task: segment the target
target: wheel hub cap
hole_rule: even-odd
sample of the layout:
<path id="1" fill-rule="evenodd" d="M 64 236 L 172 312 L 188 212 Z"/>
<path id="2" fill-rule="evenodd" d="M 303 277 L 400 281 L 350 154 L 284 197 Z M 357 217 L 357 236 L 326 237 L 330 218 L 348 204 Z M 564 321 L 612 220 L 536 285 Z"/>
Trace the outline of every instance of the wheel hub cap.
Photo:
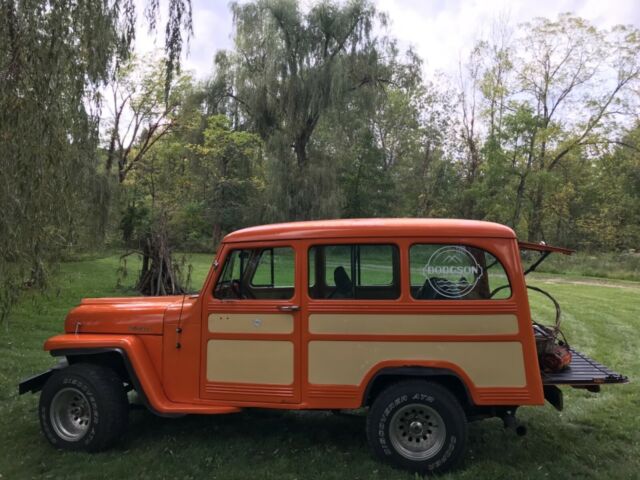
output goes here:
<path id="1" fill-rule="evenodd" d="M 409 404 L 399 409 L 393 416 L 391 420 L 389 434 L 392 445 L 399 454 L 411 460 L 426 460 L 437 454 L 444 444 L 446 437 L 446 428 L 442 418 L 434 408 L 421 404 Z"/>
<path id="2" fill-rule="evenodd" d="M 423 432 L 423 426 L 421 422 L 419 421 L 412 421 L 409 427 L 409 431 L 414 435 L 421 435 Z"/>
<path id="3" fill-rule="evenodd" d="M 91 407 L 84 393 L 77 389 L 72 387 L 68 387 L 61 390 L 55 395 L 51 403 L 50 412 L 50 419 L 52 427 L 57 435 L 62 439 L 69 442 L 73 442 L 78 441 L 84 437 L 89 428 L 91 417 Z"/>

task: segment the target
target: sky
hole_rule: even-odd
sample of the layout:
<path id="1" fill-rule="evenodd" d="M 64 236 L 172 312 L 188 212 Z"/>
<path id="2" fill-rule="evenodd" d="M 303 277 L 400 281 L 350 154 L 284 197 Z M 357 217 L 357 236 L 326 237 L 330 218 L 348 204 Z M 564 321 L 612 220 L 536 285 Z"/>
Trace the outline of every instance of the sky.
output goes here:
<path id="1" fill-rule="evenodd" d="M 559 13 L 571 12 L 588 20 L 598 28 L 609 28 L 617 24 L 631 24 L 640 27 L 640 0 L 431 0 L 375 0 L 378 10 L 388 13 L 390 21 L 388 34 L 398 40 L 401 48 L 412 47 L 424 61 L 424 73 L 427 79 L 437 72 L 455 75 L 461 58 L 465 58 L 477 40 L 487 34 L 493 23 L 500 18 L 506 18 L 513 26 L 540 16 L 555 18 Z M 189 50 L 183 58 L 183 68 L 192 71 L 196 78 L 203 79 L 212 74 L 215 51 L 232 48 L 232 17 L 227 0 L 192 0 L 193 10 L 194 34 L 190 41 Z M 160 34 L 152 35 L 142 26 L 137 33 L 136 50 L 142 54 L 163 46 L 163 40 Z M 314 3 L 310 0 L 301 0 L 302 5 L 307 7 Z M 145 0 L 139 0 L 138 11 L 142 10 Z"/>

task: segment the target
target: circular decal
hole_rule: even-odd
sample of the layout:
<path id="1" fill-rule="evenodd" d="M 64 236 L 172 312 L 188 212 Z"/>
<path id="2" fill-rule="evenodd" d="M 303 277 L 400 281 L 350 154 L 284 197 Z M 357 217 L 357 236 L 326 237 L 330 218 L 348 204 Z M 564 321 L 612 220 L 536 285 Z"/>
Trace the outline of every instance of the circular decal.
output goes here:
<path id="1" fill-rule="evenodd" d="M 423 269 L 423 274 L 428 280 L 432 288 L 439 294 L 447 298 L 455 299 L 464 297 L 474 289 L 483 274 L 483 269 L 469 251 L 463 247 L 457 246 L 444 246 L 435 251 L 431 256 Z"/>

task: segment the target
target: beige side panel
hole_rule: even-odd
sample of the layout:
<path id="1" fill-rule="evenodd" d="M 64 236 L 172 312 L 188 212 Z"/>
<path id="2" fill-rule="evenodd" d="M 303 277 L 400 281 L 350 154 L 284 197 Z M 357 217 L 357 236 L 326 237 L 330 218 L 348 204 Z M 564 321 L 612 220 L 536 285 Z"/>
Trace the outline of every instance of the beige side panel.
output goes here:
<path id="1" fill-rule="evenodd" d="M 207 380 L 213 382 L 230 382 L 287 385 L 293 384 L 294 352 L 293 343 L 286 341 L 225 340 L 210 340 L 207 344 Z"/>
<path id="2" fill-rule="evenodd" d="M 309 328 L 311 333 L 326 334 L 374 334 L 421 335 L 467 335 L 518 334 L 517 316 L 511 314 L 489 315 L 463 315 L 401 314 L 313 314 L 309 316 Z"/>
<path id="3" fill-rule="evenodd" d="M 400 360 L 412 361 L 421 360 L 446 361 L 458 366 L 468 375 L 477 387 L 524 387 L 526 383 L 522 348 L 519 342 L 373 342 L 339 341 L 311 341 L 309 345 L 309 381 L 313 384 L 359 385 L 372 367 L 383 361 Z"/>
<path id="4" fill-rule="evenodd" d="M 211 313 L 208 318 L 208 329 L 210 333 L 256 333 L 283 334 L 292 333 L 294 328 L 294 322 L 292 314 L 269 314 L 253 313 L 249 314 L 225 313 Z"/>

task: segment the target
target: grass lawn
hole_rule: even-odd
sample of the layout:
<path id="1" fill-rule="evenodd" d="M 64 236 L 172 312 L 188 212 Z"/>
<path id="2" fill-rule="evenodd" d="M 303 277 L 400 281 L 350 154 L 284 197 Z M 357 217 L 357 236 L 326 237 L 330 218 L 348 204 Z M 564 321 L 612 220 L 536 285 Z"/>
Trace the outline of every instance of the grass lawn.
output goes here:
<path id="1" fill-rule="evenodd" d="M 118 257 L 105 257 L 62 264 L 48 296 L 30 295 L 14 311 L 8 329 L 1 329 L 0 338 L 0 479 L 47 478 L 86 478 L 331 479 L 407 479 L 413 477 L 376 462 L 369 454 L 364 431 L 364 417 L 336 416 L 323 412 L 249 411 L 229 416 L 189 416 L 178 419 L 159 418 L 146 411 L 132 411 L 129 432 L 115 449 L 101 454 L 63 453 L 51 448 L 39 431 L 36 395 L 17 396 L 18 380 L 47 368 L 54 362 L 41 348 L 45 338 L 61 331 L 64 314 L 84 296 L 132 295 L 131 286 L 116 287 Z M 467 456 L 459 471 L 439 478 L 451 479 L 584 478 L 629 479 L 640 476 L 640 283 L 583 277 L 540 274 L 530 279 L 530 283 L 548 289 L 563 305 L 565 333 L 573 346 L 632 379 L 631 385 L 606 387 L 598 394 L 565 388 L 565 410 L 559 413 L 550 406 L 520 409 L 519 416 L 529 427 L 528 436 L 520 437 L 503 429 L 498 419 L 470 424 Z M 212 255 L 191 255 L 193 286 L 200 286 L 208 270 Z M 537 320 L 552 321 L 551 306 L 542 296 L 532 293 L 531 301 Z M 137 267 L 132 258 L 124 284 L 133 284 Z"/>

